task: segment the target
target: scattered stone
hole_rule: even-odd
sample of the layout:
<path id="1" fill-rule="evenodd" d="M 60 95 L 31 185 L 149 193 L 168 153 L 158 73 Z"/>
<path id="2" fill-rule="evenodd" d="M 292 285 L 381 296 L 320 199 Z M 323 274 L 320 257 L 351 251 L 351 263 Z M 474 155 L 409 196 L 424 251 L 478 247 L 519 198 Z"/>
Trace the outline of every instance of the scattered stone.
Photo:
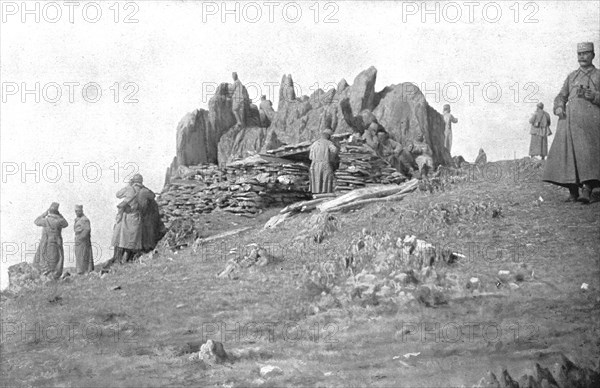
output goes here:
<path id="1" fill-rule="evenodd" d="M 498 382 L 490 371 L 487 378 L 482 378 L 477 386 L 480 387 L 525 388 L 562 388 L 573 387 L 590 388 L 600 386 L 600 367 L 598 372 L 586 367 L 579 367 L 565 356 L 561 353 L 561 361 L 553 366 L 553 374 L 549 369 L 541 367 L 537 362 L 534 368 L 533 376 L 527 373 L 521 376 L 518 383 L 510 376 L 505 367 L 502 371 L 501 383 L 495 384 Z"/>
<path id="2" fill-rule="evenodd" d="M 475 290 L 479 289 L 481 285 L 480 280 L 476 277 L 471 277 L 469 280 L 469 281 L 466 286 L 466 288 L 471 290 Z"/>
<path id="3" fill-rule="evenodd" d="M 30 288 L 43 282 L 40 271 L 34 266 L 25 262 L 23 262 L 18 264 L 10 266 L 8 269 L 9 283 L 9 290 L 17 295 L 23 288 Z"/>
<path id="4" fill-rule="evenodd" d="M 185 307 L 187 307 L 187 304 L 177 304 L 176 307 L 177 309 Z"/>
<path id="5" fill-rule="evenodd" d="M 242 268 L 248 268 L 254 266 L 262 267 L 280 261 L 268 252 L 268 250 L 255 243 L 246 245 L 248 249 L 244 249 L 248 254 L 238 254 L 237 249 L 233 249 L 230 254 L 237 256 L 227 262 L 226 268 L 217 275 L 218 278 L 228 278 L 232 279 L 237 278 L 236 273 Z"/>
<path id="6" fill-rule="evenodd" d="M 508 372 L 506 368 L 505 367 L 502 371 L 501 377 L 501 381 L 503 385 L 503 388 L 519 388 L 519 384 L 514 380 L 512 378 Z"/>
<path id="7" fill-rule="evenodd" d="M 112 291 L 116 290 L 120 290 L 122 289 L 120 285 L 118 285 L 111 288 Z"/>
<path id="8" fill-rule="evenodd" d="M 589 285 L 586 283 L 582 283 L 581 288 L 581 290 L 586 291 L 589 289 Z"/>
<path id="9" fill-rule="evenodd" d="M 513 282 L 511 282 L 510 281 L 509 286 L 511 290 L 516 290 L 520 288 L 521 287 L 517 284 Z"/>
<path id="10" fill-rule="evenodd" d="M 199 358 L 204 361 L 208 363 L 222 363 L 228 360 L 228 356 L 224 349 L 223 344 L 219 342 L 215 341 L 209 339 L 208 341 L 201 346 L 199 354 Z"/>
<path id="11" fill-rule="evenodd" d="M 501 388 L 500 383 L 494 373 L 490 371 L 488 371 L 487 376 L 482 378 L 478 383 L 478 387 L 483 388 Z"/>
<path id="12" fill-rule="evenodd" d="M 260 369 L 260 374 L 262 378 L 268 379 L 283 374 L 283 370 L 279 367 L 270 365 L 265 365 L 267 366 L 262 366 Z"/>
<path id="13" fill-rule="evenodd" d="M 535 372 L 538 383 L 542 383 L 545 379 L 549 385 L 549 387 L 554 387 L 558 388 L 558 384 L 554 378 L 548 368 L 542 368 L 537 362 L 535 365 Z"/>
<path id="14" fill-rule="evenodd" d="M 525 374 L 520 378 L 518 383 L 520 388 L 541 388 L 539 384 L 537 383 L 533 377 L 533 376 Z"/>

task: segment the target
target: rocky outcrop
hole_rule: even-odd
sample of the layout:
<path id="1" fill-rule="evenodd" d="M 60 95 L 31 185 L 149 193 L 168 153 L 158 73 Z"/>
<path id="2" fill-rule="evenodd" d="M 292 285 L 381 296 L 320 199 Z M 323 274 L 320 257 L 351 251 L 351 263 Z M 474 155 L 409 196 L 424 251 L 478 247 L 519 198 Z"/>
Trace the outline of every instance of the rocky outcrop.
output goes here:
<path id="1" fill-rule="evenodd" d="M 338 88 L 325 91 L 317 90 L 309 97 L 295 98 L 292 76 L 288 75 L 283 77 L 280 92 L 279 110 L 269 128 L 274 131 L 282 142 L 289 144 L 315 140 L 325 127 L 330 127 L 337 133 L 352 132 L 353 129 L 344 118 L 344 113 L 360 118 L 365 126 L 376 120 L 388 131 L 393 139 L 400 142 L 413 141 L 421 132 L 432 151 L 435 164 L 450 164 L 450 156 L 443 146 L 444 126 L 442 115 L 430 107 L 421 91 L 414 84 L 406 83 L 388 86 L 376 94 L 375 87 L 377 71 L 373 66 L 357 75 L 350 87 L 343 78 L 338 84 Z M 346 112 L 342 109 L 344 101 L 346 105 Z"/>
<path id="2" fill-rule="evenodd" d="M 278 139 L 274 131 L 269 131 L 269 129 L 256 126 L 252 127 L 241 128 L 235 127 L 226 132 L 219 141 L 218 146 L 218 163 L 222 166 L 235 160 L 242 159 L 255 154 L 280 147 L 282 144 Z"/>
<path id="3" fill-rule="evenodd" d="M 421 91 L 415 85 L 408 83 L 402 83 L 384 88 L 377 96 L 377 107 L 372 111 L 379 123 L 383 126 L 393 139 L 402 143 L 409 141 L 413 142 L 421 132 L 424 136 L 425 140 L 432 150 L 435 164 L 446 164 L 451 163 L 450 155 L 443 146 L 444 140 L 444 125 L 443 116 L 430 107 Z"/>
<path id="4" fill-rule="evenodd" d="M 176 141 L 177 147 L 177 164 L 187 166 L 216 161 L 216 148 L 210 144 L 208 138 L 213 136 L 209 134 L 211 129 L 208 120 L 208 112 L 202 109 L 186 114 L 179 123 L 177 129 Z"/>
<path id="5" fill-rule="evenodd" d="M 375 105 L 376 94 L 374 90 L 376 80 L 377 70 L 372 66 L 357 75 L 351 87 L 347 83 L 343 78 L 338 85 L 338 90 L 335 96 L 336 103 L 339 104 L 343 99 L 348 98 L 353 112 L 356 115 L 365 110 L 372 110 Z M 334 130 L 337 132 L 351 132 L 352 128 L 344 121 L 341 109 L 338 109 L 338 127 Z"/>
<path id="6" fill-rule="evenodd" d="M 430 107 L 421 91 L 414 84 L 404 83 L 388 86 L 379 92 L 375 92 L 377 70 L 372 66 L 357 75 L 351 86 L 342 78 L 335 89 L 325 90 L 318 89 L 309 96 L 296 96 L 292 76 L 288 74 L 282 77 L 279 93 L 278 110 L 274 114 L 268 129 L 261 129 L 260 113 L 257 107 L 250 103 L 247 90 L 243 89 L 246 128 L 242 130 L 236 126 L 228 83 L 220 84 L 214 96 L 210 99 L 208 111 L 199 109 L 185 116 L 179 124 L 177 131 L 177 152 L 176 165 L 171 166 L 171 172 L 180 165 L 187 166 L 208 163 L 224 163 L 278 147 L 282 144 L 293 144 L 315 140 L 324 128 L 329 127 L 337 133 L 352 132 L 352 128 L 344 118 L 350 110 L 352 117 L 361 117 L 363 124 L 377 120 L 390 134 L 392 139 L 400 142 L 413 141 L 421 132 L 432 151 L 435 165 L 451 163 L 450 155 L 443 146 L 444 124 L 442 115 Z M 341 108 L 341 101 L 346 102 L 346 113 Z"/>
<path id="7" fill-rule="evenodd" d="M 170 167 L 187 166 L 218 162 L 218 144 L 222 136 L 235 126 L 236 122 L 232 109 L 232 101 L 228 94 L 228 83 L 220 83 L 214 95 L 209 101 L 209 110 L 199 109 L 185 115 L 178 125 L 177 130 L 177 157 L 176 166 Z M 259 125 L 260 121 L 258 108 L 250 102 L 245 86 L 243 90 L 245 115 L 247 125 Z"/>

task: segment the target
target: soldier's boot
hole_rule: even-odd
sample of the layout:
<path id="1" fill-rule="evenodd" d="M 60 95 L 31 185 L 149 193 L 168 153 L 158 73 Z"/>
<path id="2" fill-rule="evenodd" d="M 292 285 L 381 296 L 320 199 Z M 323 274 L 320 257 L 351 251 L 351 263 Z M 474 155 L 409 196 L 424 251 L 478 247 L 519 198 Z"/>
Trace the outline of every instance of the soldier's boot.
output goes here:
<path id="1" fill-rule="evenodd" d="M 578 200 L 579 194 L 579 189 L 577 185 L 570 185 L 569 187 L 569 191 L 570 195 L 569 196 L 565 201 L 566 202 L 575 202 Z"/>
<path id="2" fill-rule="evenodd" d="M 578 199 L 578 201 L 579 201 L 586 204 L 590 203 L 591 195 L 592 190 L 590 185 L 584 183 L 581 195 Z"/>

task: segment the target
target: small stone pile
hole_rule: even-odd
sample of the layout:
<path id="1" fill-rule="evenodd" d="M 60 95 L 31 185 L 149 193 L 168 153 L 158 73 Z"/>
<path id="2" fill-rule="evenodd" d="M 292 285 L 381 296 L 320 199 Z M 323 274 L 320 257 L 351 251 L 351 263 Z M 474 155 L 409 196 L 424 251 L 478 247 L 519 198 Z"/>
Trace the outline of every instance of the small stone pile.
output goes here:
<path id="1" fill-rule="evenodd" d="M 364 145 L 352 144 L 343 142 L 340 152 L 340 165 L 338 169 L 335 173 L 336 179 L 336 186 L 335 190 L 339 192 L 345 192 L 364 187 L 369 183 L 398 184 L 404 182 L 407 178 L 374 153 L 371 149 Z"/>
<path id="2" fill-rule="evenodd" d="M 308 183 L 308 165 L 301 163 L 296 163 L 288 160 L 266 156 L 255 155 L 240 161 L 232 163 L 220 169 L 215 166 L 201 166 L 190 168 L 183 178 L 173 179 L 165 187 L 157 201 L 160 206 L 164 223 L 168 228 L 176 218 L 190 218 L 196 221 L 205 213 L 220 210 L 244 216 L 251 216 L 270 206 L 282 206 L 309 198 Z"/>
<path id="3" fill-rule="evenodd" d="M 238 252 L 237 248 L 234 248 L 228 253 L 233 256 L 228 262 L 224 270 L 217 274 L 217 278 L 225 278 L 236 279 L 238 274 L 241 269 L 252 267 L 254 266 L 263 267 L 278 261 L 278 259 L 267 249 L 257 244 L 253 243 L 246 246 L 242 251 Z"/>

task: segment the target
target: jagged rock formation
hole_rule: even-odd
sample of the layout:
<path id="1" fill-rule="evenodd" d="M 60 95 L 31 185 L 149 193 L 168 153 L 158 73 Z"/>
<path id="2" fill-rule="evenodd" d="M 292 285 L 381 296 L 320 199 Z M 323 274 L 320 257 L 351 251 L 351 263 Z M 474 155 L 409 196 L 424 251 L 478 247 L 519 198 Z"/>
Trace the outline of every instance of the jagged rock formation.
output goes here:
<path id="1" fill-rule="evenodd" d="M 429 106 L 422 92 L 414 85 L 407 82 L 387 87 L 377 94 L 377 107 L 372 111 L 379 123 L 390 133 L 390 137 L 400 142 L 407 140 L 414 141 L 420 132 L 424 135 L 425 140 L 432 150 L 435 164 L 451 164 L 451 157 L 444 146 L 444 123 L 443 116 Z"/>
<path id="2" fill-rule="evenodd" d="M 222 166 L 235 160 L 243 159 L 259 152 L 264 152 L 269 149 L 279 148 L 282 144 L 277 137 L 274 132 L 264 128 L 254 126 L 243 128 L 235 127 L 225 133 L 218 142 L 218 163 Z"/>
<path id="3" fill-rule="evenodd" d="M 337 88 L 326 91 L 318 89 L 309 96 L 296 96 L 292 76 L 288 74 L 282 77 L 279 93 L 278 107 L 268 128 L 260 128 L 260 116 L 258 108 L 250 102 L 247 91 L 243 89 L 246 128 L 238 129 L 233 111 L 228 82 L 220 84 L 214 96 L 210 99 L 208 110 L 198 109 L 186 115 L 179 124 L 177 130 L 177 157 L 170 169 L 171 173 L 179 166 L 188 166 L 206 163 L 226 163 L 287 144 L 292 144 L 315 140 L 325 127 L 330 127 L 337 133 L 352 132 L 345 118 L 339 103 L 347 98 L 353 115 L 362 117 L 369 121 L 376 119 L 390 134 L 392 139 L 400 142 L 413 141 L 421 132 L 432 150 L 435 164 L 451 164 L 451 157 L 443 146 L 444 124 L 442 115 L 430 106 L 417 86 L 409 83 L 404 83 L 388 86 L 379 92 L 375 92 L 377 71 L 373 66 L 358 74 L 351 86 L 343 79 L 338 83 Z M 167 182 L 170 174 L 168 170 Z"/>
<path id="4" fill-rule="evenodd" d="M 215 162 L 217 158 L 217 153 L 214 146 L 216 137 L 213 128 L 210 124 L 207 111 L 200 109 L 187 114 L 182 119 L 179 123 L 177 129 L 177 150 L 176 161 L 177 165 L 181 165 L 188 166 L 211 162 Z"/>

